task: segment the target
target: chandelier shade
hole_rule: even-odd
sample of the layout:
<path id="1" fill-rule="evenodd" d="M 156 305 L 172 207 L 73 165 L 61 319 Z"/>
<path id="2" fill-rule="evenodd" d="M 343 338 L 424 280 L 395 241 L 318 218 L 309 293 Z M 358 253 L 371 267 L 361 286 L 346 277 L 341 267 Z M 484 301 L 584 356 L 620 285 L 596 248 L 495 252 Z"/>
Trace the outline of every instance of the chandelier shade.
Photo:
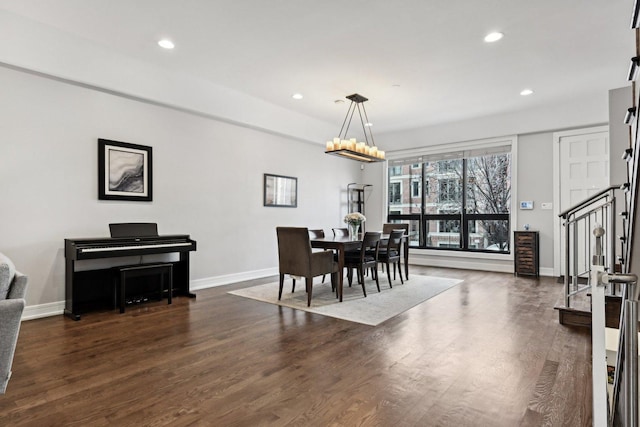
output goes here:
<path id="1" fill-rule="evenodd" d="M 327 142 L 325 153 L 368 163 L 385 161 L 385 152 L 379 149 L 375 145 L 371 128 L 371 124 L 368 119 L 363 103 L 369 99 L 361 95 L 357 94 L 346 96 L 351 102 L 338 136 Z M 356 110 L 358 111 L 364 135 L 365 141 L 358 142 L 356 138 L 348 138 L 348 133 L 352 118 Z M 367 127 L 369 131 L 369 135 L 367 135 Z"/>

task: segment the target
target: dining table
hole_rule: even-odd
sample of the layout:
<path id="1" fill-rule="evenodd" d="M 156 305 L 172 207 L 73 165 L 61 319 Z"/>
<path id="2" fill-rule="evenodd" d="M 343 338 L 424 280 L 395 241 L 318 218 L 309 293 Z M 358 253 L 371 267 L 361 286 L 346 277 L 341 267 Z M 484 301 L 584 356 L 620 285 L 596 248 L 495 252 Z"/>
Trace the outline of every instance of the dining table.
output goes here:
<path id="1" fill-rule="evenodd" d="M 337 290 L 339 301 L 343 302 L 343 286 L 345 259 L 345 252 L 347 251 L 360 249 L 363 239 L 364 234 L 360 233 L 356 236 L 334 236 L 316 237 L 310 239 L 312 248 L 319 248 L 327 250 L 335 250 L 337 254 L 339 271 L 340 272 L 338 282 Z M 408 235 L 404 235 L 402 241 L 405 275 L 405 279 L 408 280 L 408 258 L 409 254 Z M 386 244 L 390 234 L 383 234 L 381 237 L 381 244 Z"/>

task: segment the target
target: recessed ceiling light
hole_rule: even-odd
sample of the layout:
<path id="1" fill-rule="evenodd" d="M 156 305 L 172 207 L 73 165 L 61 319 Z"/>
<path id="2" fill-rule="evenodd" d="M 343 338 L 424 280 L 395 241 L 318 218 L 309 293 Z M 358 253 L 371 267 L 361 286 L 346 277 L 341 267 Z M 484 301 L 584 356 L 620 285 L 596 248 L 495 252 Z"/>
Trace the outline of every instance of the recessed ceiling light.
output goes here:
<path id="1" fill-rule="evenodd" d="M 299 100 L 303 99 L 303 95 L 299 93 L 294 93 L 292 96 L 293 99 Z"/>
<path id="2" fill-rule="evenodd" d="M 498 41 L 499 40 L 502 38 L 503 38 L 504 34 L 500 32 L 493 32 L 485 36 L 484 41 L 489 43 Z"/>
<path id="3" fill-rule="evenodd" d="M 525 96 L 526 96 L 530 95 L 534 93 L 533 90 L 529 89 L 525 89 L 520 92 L 520 95 Z"/>
<path id="4" fill-rule="evenodd" d="M 174 44 L 171 40 L 165 39 L 161 39 L 163 40 L 158 41 L 158 45 L 163 48 L 166 49 L 172 49 L 176 46 Z"/>

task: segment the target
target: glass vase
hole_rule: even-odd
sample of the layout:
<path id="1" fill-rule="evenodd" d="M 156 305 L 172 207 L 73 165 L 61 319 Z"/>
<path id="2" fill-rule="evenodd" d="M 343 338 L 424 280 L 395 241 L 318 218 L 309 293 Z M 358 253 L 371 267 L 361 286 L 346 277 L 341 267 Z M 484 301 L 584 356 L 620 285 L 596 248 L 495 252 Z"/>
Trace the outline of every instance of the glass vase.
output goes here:
<path id="1" fill-rule="evenodd" d="M 348 225 L 349 232 L 349 236 L 351 239 L 352 240 L 357 240 L 359 232 L 360 224 L 354 223 L 352 223 Z"/>

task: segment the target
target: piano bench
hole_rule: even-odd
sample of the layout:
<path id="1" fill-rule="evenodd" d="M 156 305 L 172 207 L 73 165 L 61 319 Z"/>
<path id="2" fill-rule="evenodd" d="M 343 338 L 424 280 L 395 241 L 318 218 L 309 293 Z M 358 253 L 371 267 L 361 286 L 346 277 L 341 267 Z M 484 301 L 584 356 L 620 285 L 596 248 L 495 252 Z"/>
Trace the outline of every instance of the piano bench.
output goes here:
<path id="1" fill-rule="evenodd" d="M 125 313 L 126 282 L 128 278 L 159 274 L 160 276 L 160 300 L 164 292 L 164 279 L 165 273 L 168 274 L 168 304 L 172 304 L 173 282 L 173 263 L 157 263 L 155 264 L 144 264 L 115 267 L 118 273 L 116 278 L 119 278 L 119 305 L 120 313 Z"/>

